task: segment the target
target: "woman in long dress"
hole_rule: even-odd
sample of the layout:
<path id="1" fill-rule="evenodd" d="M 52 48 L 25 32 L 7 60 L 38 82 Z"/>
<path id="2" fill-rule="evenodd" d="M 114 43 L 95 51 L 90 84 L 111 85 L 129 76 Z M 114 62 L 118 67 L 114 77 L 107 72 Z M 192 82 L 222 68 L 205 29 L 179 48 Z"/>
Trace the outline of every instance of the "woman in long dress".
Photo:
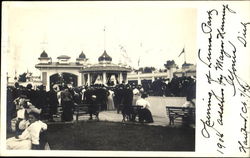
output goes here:
<path id="1" fill-rule="evenodd" d="M 114 92 L 111 90 L 108 91 L 109 94 L 107 98 L 107 110 L 115 110 L 114 101 L 113 100 Z"/>
<path id="2" fill-rule="evenodd" d="M 137 100 L 140 98 L 140 91 L 136 88 L 134 88 L 133 91 L 133 100 L 132 105 L 136 105 Z"/>
<path id="3" fill-rule="evenodd" d="M 141 95 L 141 99 L 139 99 L 137 100 L 136 105 L 142 106 L 142 109 L 139 110 L 139 122 L 143 122 L 146 121 L 146 123 L 152 123 L 154 122 L 153 119 L 152 115 L 149 109 L 150 105 L 150 103 L 146 100 L 145 99 L 147 96 L 148 95 L 144 93 Z"/>
<path id="4" fill-rule="evenodd" d="M 29 118 L 29 126 L 25 129 L 21 135 L 9 138 L 6 142 L 7 148 L 9 150 L 26 150 L 35 149 L 39 149 L 40 141 L 40 132 L 46 130 L 47 130 L 47 124 L 46 124 L 39 120 L 39 114 L 35 112 L 30 112 L 28 116 Z"/>
<path id="5" fill-rule="evenodd" d="M 61 117 L 61 121 L 72 121 L 73 119 L 73 108 L 74 104 L 73 103 L 73 97 L 71 93 L 70 92 L 68 87 L 65 87 L 64 91 L 61 92 L 61 99 L 62 109 L 63 111 Z"/>

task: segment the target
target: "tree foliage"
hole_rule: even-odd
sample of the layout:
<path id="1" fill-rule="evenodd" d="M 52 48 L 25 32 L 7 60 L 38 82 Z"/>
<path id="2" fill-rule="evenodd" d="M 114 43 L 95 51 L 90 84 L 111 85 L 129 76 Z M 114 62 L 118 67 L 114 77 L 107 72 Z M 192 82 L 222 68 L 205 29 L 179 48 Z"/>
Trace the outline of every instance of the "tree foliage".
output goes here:
<path id="1" fill-rule="evenodd" d="M 18 82 L 26 82 L 27 78 L 26 75 L 27 77 L 27 73 L 25 71 L 23 74 L 19 75 Z"/>
<path id="2" fill-rule="evenodd" d="M 151 73 L 157 69 L 154 67 L 142 67 L 138 69 L 140 70 L 139 71 L 143 73 Z"/>
<path id="3" fill-rule="evenodd" d="M 165 65 L 164 63 L 165 68 L 168 69 L 172 68 L 173 67 L 177 66 L 174 60 L 168 60 L 167 60 Z"/>

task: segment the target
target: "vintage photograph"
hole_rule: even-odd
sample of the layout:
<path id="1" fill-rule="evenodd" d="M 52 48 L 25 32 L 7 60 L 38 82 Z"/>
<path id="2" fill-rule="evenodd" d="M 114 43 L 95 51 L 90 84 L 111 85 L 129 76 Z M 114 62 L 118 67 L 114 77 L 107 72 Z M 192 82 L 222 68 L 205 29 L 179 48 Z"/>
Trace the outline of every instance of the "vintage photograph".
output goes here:
<path id="1" fill-rule="evenodd" d="M 5 58 L 0 59 L 7 65 L 1 69 L 6 76 L 6 83 L 4 91 L 6 92 L 6 108 L 4 112 L 6 128 L 1 131 L 6 132 L 5 143 L 6 150 L 22 150 L 105 151 L 154 151 L 165 152 L 169 151 L 182 152 L 195 152 L 196 106 L 196 76 L 197 36 L 197 9 L 189 7 L 170 7 L 165 3 L 131 2 L 104 2 L 100 1 L 90 2 L 40 2 L 5 2 L 3 6 L 2 52 Z"/>

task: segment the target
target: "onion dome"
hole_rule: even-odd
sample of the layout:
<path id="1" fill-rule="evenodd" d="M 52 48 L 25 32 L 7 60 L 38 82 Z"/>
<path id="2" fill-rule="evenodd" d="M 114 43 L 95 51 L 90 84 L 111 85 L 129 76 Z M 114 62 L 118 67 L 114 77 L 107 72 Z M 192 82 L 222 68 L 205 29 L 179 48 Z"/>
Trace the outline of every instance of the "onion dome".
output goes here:
<path id="1" fill-rule="evenodd" d="M 112 59 L 107 53 L 105 49 L 104 52 L 98 59 L 99 62 L 104 61 L 110 61 L 111 63 Z"/>
<path id="2" fill-rule="evenodd" d="M 77 59 L 76 57 L 76 62 L 77 64 L 81 64 L 81 65 L 85 63 L 86 63 L 87 59 L 84 53 L 83 54 L 83 50 Z"/>
<path id="3" fill-rule="evenodd" d="M 45 51 L 45 50 L 41 53 L 40 58 L 48 58 L 48 55 Z"/>
<path id="4" fill-rule="evenodd" d="M 58 59 L 70 59 L 70 57 L 66 55 L 62 55 L 58 57 L 56 58 Z"/>
<path id="5" fill-rule="evenodd" d="M 79 54 L 79 59 L 85 59 L 86 57 L 84 53 L 82 51 L 80 55 Z"/>
<path id="6" fill-rule="evenodd" d="M 44 49 L 43 51 L 38 59 L 41 60 L 49 60 L 51 58 L 49 58 L 47 53 L 46 53 Z"/>

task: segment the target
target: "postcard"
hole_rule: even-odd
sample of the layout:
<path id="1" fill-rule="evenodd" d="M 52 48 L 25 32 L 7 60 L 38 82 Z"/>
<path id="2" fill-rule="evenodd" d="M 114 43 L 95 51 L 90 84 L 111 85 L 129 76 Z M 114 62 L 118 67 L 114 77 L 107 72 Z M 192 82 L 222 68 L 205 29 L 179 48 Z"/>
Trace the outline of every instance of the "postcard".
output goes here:
<path id="1" fill-rule="evenodd" d="M 1 95 L 0 156 L 55 156 L 140 157 L 249 157 L 250 141 L 249 130 L 250 120 L 250 61 L 250 1 L 53 1 L 16 2 L 4 1 L 2 5 L 1 72 Z"/>

